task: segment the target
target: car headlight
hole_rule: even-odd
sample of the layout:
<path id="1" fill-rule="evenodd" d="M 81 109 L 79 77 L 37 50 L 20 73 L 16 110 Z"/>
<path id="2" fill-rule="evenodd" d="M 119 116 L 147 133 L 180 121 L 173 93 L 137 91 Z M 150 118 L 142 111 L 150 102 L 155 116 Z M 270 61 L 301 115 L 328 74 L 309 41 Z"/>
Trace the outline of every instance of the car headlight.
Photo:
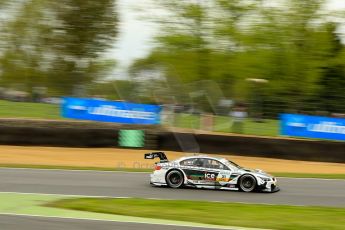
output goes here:
<path id="1" fill-rule="evenodd" d="M 261 177 L 259 178 L 266 182 L 271 181 L 271 178 Z"/>

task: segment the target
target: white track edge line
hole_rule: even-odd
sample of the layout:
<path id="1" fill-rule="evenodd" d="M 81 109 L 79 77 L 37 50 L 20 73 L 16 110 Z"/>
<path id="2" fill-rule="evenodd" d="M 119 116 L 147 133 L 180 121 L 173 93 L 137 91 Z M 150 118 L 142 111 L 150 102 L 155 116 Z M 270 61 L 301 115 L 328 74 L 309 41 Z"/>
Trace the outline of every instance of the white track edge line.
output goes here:
<path id="1" fill-rule="evenodd" d="M 264 230 L 266 229 L 251 228 L 247 228 L 228 226 L 230 227 L 224 226 L 225 227 L 219 226 L 220 227 L 214 226 L 206 226 L 198 225 L 198 223 L 195 225 L 181 224 L 181 225 L 169 223 L 166 224 L 162 223 L 153 223 L 142 221 L 132 221 L 112 220 L 103 219 L 91 218 L 71 217 L 51 216 L 37 215 L 31 214 L 27 214 L 7 213 L 0 213 L 0 215 L 7 216 L 16 216 L 29 217 L 33 217 L 57 219 L 76 220 L 92 221 L 107 222 L 132 223 L 154 225 L 168 226 L 185 227 L 193 228 L 214 229 L 223 229 L 240 230 L 244 230 L 248 229 L 255 230 Z"/>
<path id="2" fill-rule="evenodd" d="M 145 197 L 134 197 L 114 196 L 86 195 L 78 194 L 64 194 L 44 193 L 40 193 L 20 192 L 13 192 L 9 191 L 5 192 L 4 191 L 0 191 L 0 195 L 3 194 L 7 194 L 26 195 L 30 195 L 51 196 L 67 197 L 74 198 L 101 198 L 122 199 L 144 199 L 148 200 L 169 201 L 177 201 L 175 200 L 181 201 L 185 201 L 183 200 L 165 198 Z M 236 204 L 253 205 L 277 206 L 282 206 L 280 205 L 287 206 L 294 206 L 305 207 L 309 205 L 298 205 L 284 204 L 266 203 L 262 202 L 258 203 L 243 202 L 229 201 L 209 200 L 187 200 L 189 201 L 193 201 L 197 202 L 199 201 L 203 202 L 216 203 L 232 203 Z"/>
<path id="3" fill-rule="evenodd" d="M 98 170 L 84 169 L 86 170 L 80 169 L 57 169 L 51 168 L 53 169 L 37 168 L 20 168 L 2 167 L 0 165 L 0 170 L 7 170 L 5 169 L 14 170 L 22 170 L 41 171 L 52 171 L 71 172 L 88 172 L 107 173 L 117 173 L 136 174 L 150 174 L 150 172 L 139 172 L 123 171 L 119 171 L 113 170 L 115 171 L 107 170 Z M 335 181 L 345 181 L 345 179 L 341 179 L 321 178 L 312 178 L 304 177 L 306 178 L 288 177 L 277 177 L 275 178 L 282 179 L 289 179 L 308 180 L 316 180 Z"/>

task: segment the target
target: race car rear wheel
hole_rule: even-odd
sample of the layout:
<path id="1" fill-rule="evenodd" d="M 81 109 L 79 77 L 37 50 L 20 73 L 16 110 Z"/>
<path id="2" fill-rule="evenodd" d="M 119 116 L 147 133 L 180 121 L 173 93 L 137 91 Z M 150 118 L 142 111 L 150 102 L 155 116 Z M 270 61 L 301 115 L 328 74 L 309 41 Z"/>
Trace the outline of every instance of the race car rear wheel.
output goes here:
<path id="1" fill-rule="evenodd" d="M 250 175 L 244 175 L 240 178 L 239 182 L 239 186 L 241 190 L 242 191 L 247 192 L 251 192 L 255 190 L 256 186 L 256 180 L 254 176 Z"/>
<path id="2" fill-rule="evenodd" d="M 169 171 L 166 177 L 166 181 L 168 186 L 172 188 L 178 188 L 182 187 L 182 186 L 184 182 L 184 177 L 181 171 L 177 170 L 171 170 L 173 171 Z"/>

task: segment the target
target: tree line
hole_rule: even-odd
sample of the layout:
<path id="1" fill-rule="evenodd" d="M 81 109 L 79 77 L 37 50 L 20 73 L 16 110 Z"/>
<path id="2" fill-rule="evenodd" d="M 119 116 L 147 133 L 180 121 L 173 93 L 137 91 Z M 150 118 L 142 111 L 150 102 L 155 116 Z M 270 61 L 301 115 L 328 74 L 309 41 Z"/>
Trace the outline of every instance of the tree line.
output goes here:
<path id="1" fill-rule="evenodd" d="M 0 0 L 0 16 L 1 20 L 0 35 L 0 87 L 19 89 L 32 94 L 35 88 L 47 87 L 47 94 L 55 96 L 72 95 L 100 95 L 107 98 L 141 102 L 194 105 L 201 111 L 215 112 L 222 98 L 248 105 L 252 113 L 270 116 L 275 116 L 282 112 L 325 113 L 345 113 L 345 51 L 342 31 L 344 12 L 326 10 L 327 0 L 281 0 L 277 1 L 265 0 L 160 0 L 152 1 L 152 6 L 140 9 L 144 14 L 145 19 L 158 24 L 160 29 L 155 39 L 155 46 L 148 56 L 137 60 L 129 67 L 128 74 L 129 78 L 124 80 L 104 79 L 116 66 L 116 60 L 104 59 L 104 53 L 113 47 L 118 34 L 119 17 L 115 0 L 63 0 L 59 1 L 45 0 L 12 1 Z M 152 18 L 151 10 L 164 13 Z"/>
<path id="2" fill-rule="evenodd" d="M 0 5 L 1 24 L 0 31 L 0 86 L 26 92 L 32 94 L 36 88 L 43 88 L 48 90 L 46 94 L 58 96 L 65 95 L 84 94 L 93 85 L 94 81 L 102 77 L 105 72 L 112 70 L 115 64 L 115 60 L 104 59 L 102 54 L 114 45 L 118 31 L 118 14 L 116 8 L 116 0 L 63 0 L 59 1 L 45 0 L 30 0 L 26 1 L 16 0 L 1 0 Z"/>
<path id="3" fill-rule="evenodd" d="M 134 78 L 145 73 L 159 72 L 161 77 L 157 81 L 168 82 L 169 87 L 165 87 L 167 94 L 172 94 L 177 101 L 191 100 L 191 91 L 198 96 L 192 101 L 198 101 L 198 107 L 208 110 L 222 98 L 230 98 L 250 105 L 253 113 L 262 113 L 272 117 L 282 112 L 325 113 L 345 113 L 345 69 L 344 56 L 345 52 L 341 29 L 344 12 L 340 11 L 330 11 L 325 8 L 327 1 L 319 0 L 262 1 L 224 0 L 205 1 L 173 0 L 171 1 L 155 1 L 166 13 L 167 17 L 150 19 L 160 24 L 162 28 L 156 39 L 156 48 L 146 57 L 135 62 L 131 67 L 131 71 Z M 212 90 L 221 92 L 210 100 L 208 92 L 212 92 L 206 80 L 212 81 L 217 86 Z M 146 83 L 152 85 L 152 80 Z"/>

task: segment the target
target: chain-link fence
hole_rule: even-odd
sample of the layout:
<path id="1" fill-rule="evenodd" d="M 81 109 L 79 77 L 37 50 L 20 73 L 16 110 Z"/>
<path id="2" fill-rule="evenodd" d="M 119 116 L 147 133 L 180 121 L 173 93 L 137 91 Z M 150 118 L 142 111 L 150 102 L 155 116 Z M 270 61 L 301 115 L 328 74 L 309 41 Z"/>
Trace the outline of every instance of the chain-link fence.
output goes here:
<path id="1" fill-rule="evenodd" d="M 231 92 L 225 91 L 223 86 L 213 81 L 202 81 L 189 84 L 172 84 L 166 80 L 146 79 L 137 82 L 127 80 L 97 83 L 91 85 L 75 87 L 73 95 L 68 96 L 117 100 L 147 104 L 157 104 L 162 105 L 161 121 L 164 126 L 192 130 L 201 130 L 211 132 L 233 133 L 249 135 L 270 136 L 280 136 L 280 115 L 284 113 L 315 115 L 331 117 L 345 117 L 345 96 L 337 90 L 328 94 L 319 93 L 299 95 L 294 93 L 293 89 L 282 94 L 272 93 L 265 89 L 268 82 L 263 82 L 259 79 L 245 81 L 246 87 L 242 87 L 245 91 L 241 97 Z M 28 117 L 54 119 L 60 118 L 59 104 L 63 95 L 55 94 L 47 87 L 34 87 L 28 92 L 24 87 L 1 87 L 0 96 L 3 101 L 0 104 L 0 117 Z M 26 102 L 19 104 L 15 102 Z"/>

